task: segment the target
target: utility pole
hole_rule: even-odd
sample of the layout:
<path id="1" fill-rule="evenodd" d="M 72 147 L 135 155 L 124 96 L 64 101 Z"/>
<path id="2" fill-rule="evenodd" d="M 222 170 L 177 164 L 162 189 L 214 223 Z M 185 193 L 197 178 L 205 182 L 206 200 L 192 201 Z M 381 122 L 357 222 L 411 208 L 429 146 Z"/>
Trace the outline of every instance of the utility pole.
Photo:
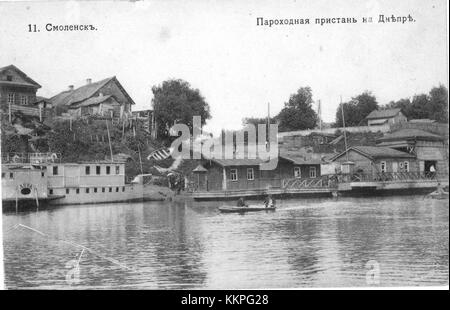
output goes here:
<path id="1" fill-rule="evenodd" d="M 347 139 L 345 127 L 344 107 L 342 103 L 342 94 L 340 97 L 340 101 L 342 116 L 343 125 L 344 133 L 345 150 L 346 154 L 347 162 L 349 161 L 348 148 L 347 143 Z"/>
<path id="2" fill-rule="evenodd" d="M 318 100 L 318 112 L 319 124 L 319 128 L 321 132 L 322 130 L 322 125 L 321 110 L 321 100 Z"/>

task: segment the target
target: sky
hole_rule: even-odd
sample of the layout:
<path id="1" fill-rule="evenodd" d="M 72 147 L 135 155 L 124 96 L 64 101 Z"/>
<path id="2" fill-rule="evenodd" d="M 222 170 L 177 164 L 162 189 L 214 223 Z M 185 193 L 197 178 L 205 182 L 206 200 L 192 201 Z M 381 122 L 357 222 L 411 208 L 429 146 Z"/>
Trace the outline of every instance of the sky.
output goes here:
<path id="1" fill-rule="evenodd" d="M 442 83 L 448 87 L 448 74 L 447 9 L 445 0 L 414 0 L 390 1 L 379 0 L 249 1 L 178 1 L 119 1 L 77 2 L 73 1 L 23 2 L 0 2 L 0 67 L 14 64 L 43 86 L 37 95 L 49 97 L 67 89 L 69 85 L 82 86 L 88 77 L 94 81 L 115 75 L 135 102 L 134 110 L 150 109 L 152 96 L 151 87 L 171 78 L 181 78 L 200 90 L 211 108 L 211 118 L 204 129 L 217 134 L 221 128 L 238 129 L 244 117 L 266 117 L 269 102 L 272 115 L 278 113 L 289 98 L 299 87 L 312 87 L 313 99 L 322 103 L 322 120 L 333 123 L 340 97 L 346 101 L 366 90 L 372 91 L 380 104 L 426 92 Z M 269 19 L 310 18 L 310 25 L 256 26 L 257 17 Z M 49 23 L 56 25 L 93 24 L 97 31 L 59 32 L 47 32 L 44 26 Z M 315 25 L 315 18 L 328 18 L 332 17 L 356 17 L 359 23 Z M 415 23 L 377 23 L 379 14 L 401 16 L 412 15 Z M 40 32 L 28 33 L 28 24 L 36 24 Z M 373 23 L 361 23 L 362 17 L 373 17 Z"/>

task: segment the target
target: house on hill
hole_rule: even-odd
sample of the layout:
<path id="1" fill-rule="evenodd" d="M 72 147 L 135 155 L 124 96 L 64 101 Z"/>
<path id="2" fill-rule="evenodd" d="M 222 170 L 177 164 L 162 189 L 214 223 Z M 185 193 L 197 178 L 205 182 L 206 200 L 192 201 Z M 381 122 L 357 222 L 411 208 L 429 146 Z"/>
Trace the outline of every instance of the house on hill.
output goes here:
<path id="1" fill-rule="evenodd" d="M 14 65 L 10 65 L 5 67 L 0 68 L 0 110 L 9 117 L 11 123 L 15 114 L 31 117 L 35 119 L 39 119 L 41 121 L 47 116 L 50 109 L 45 108 L 35 103 L 39 100 L 36 94 L 38 89 L 42 86 L 39 84 Z"/>
<path id="2" fill-rule="evenodd" d="M 131 115 L 131 106 L 135 104 L 133 100 L 122 86 L 115 76 L 113 77 L 104 79 L 93 83 L 91 79 L 86 79 L 86 84 L 76 89 L 73 85 L 69 86 L 68 90 L 62 92 L 49 99 L 52 105 L 56 110 L 56 114 L 60 115 L 67 112 L 74 117 L 89 115 L 95 115 L 119 118 L 125 117 Z"/>
<path id="3" fill-rule="evenodd" d="M 42 86 L 36 82 L 14 65 L 10 65 L 5 67 L 0 68 L 0 105 L 3 110 L 7 110 L 9 105 L 19 105 L 26 106 L 36 102 L 36 92 Z"/>
<path id="4" fill-rule="evenodd" d="M 368 123 L 368 126 L 373 126 L 387 124 L 391 125 L 394 124 L 398 123 L 407 122 L 407 118 L 402 112 L 400 108 L 397 108 L 393 109 L 389 109 L 375 110 L 370 113 L 366 118 Z"/>

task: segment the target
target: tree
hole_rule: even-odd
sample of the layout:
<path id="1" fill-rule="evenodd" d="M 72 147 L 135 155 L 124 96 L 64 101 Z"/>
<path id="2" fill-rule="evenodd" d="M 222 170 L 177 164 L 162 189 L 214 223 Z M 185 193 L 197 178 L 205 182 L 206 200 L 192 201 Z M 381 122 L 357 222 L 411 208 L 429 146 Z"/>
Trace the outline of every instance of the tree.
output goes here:
<path id="1" fill-rule="evenodd" d="M 437 87 L 432 88 L 429 94 L 429 105 L 428 118 L 443 122 L 448 122 L 448 92 L 445 86 L 441 84 Z"/>
<path id="2" fill-rule="evenodd" d="M 340 104 L 336 112 L 336 118 L 335 127 L 343 127 L 342 116 L 342 107 L 344 108 L 345 126 L 360 126 L 365 122 L 365 118 L 374 110 L 378 110 L 378 104 L 375 96 L 369 91 L 366 91 L 361 94 L 357 96 L 352 98 L 350 102 Z"/>
<path id="3" fill-rule="evenodd" d="M 344 114 L 345 126 L 355 126 L 359 125 L 360 121 L 361 121 L 356 103 L 355 101 L 351 101 L 349 102 L 344 102 L 340 104 L 339 104 L 338 108 L 336 112 L 336 121 L 334 127 L 344 127 L 343 122 L 344 124 L 342 117 L 342 113 Z"/>
<path id="4" fill-rule="evenodd" d="M 301 87 L 296 93 L 291 95 L 288 102 L 285 103 L 285 106 L 276 117 L 279 123 L 279 131 L 291 131 L 298 130 L 311 129 L 315 127 L 317 123 L 318 119 L 316 112 L 312 109 L 312 91 L 310 87 Z"/>
<path id="5" fill-rule="evenodd" d="M 448 122 L 448 93 L 447 89 L 444 85 L 440 85 L 437 87 L 433 87 L 429 93 L 430 94 L 420 94 L 413 96 L 412 101 L 409 99 L 401 99 L 397 101 L 393 101 L 386 105 L 387 108 L 401 108 L 404 114 L 410 119 L 421 119 L 425 118 L 443 122 Z"/>
<path id="6" fill-rule="evenodd" d="M 176 123 L 181 123 L 187 125 L 192 133 L 193 129 L 193 116 L 200 116 L 202 127 L 206 122 L 206 120 L 211 118 L 209 105 L 205 100 L 198 89 L 193 89 L 188 82 L 180 79 L 172 79 L 163 82 L 161 85 L 151 87 L 154 97 L 152 101 L 154 109 L 155 117 L 158 127 L 157 131 L 158 139 L 169 142 L 176 138 L 170 136 L 169 129 Z"/>

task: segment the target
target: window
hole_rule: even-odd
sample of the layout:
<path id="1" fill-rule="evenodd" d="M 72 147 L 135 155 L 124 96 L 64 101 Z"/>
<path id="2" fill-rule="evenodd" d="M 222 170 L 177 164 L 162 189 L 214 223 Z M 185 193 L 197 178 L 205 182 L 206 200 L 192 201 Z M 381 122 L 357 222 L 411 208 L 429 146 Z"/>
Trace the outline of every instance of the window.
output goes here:
<path id="1" fill-rule="evenodd" d="M 50 195 L 53 195 L 53 189 L 50 189 L 49 192 Z"/>
<path id="2" fill-rule="evenodd" d="M 85 191 L 87 193 L 89 193 L 89 188 L 86 188 Z"/>
<path id="3" fill-rule="evenodd" d="M 254 169 L 252 168 L 247 168 L 247 180 L 254 180 Z"/>
<path id="4" fill-rule="evenodd" d="M 86 175 L 90 175 L 90 166 L 86 166 L 85 169 L 85 173 Z"/>
<path id="5" fill-rule="evenodd" d="M 9 173 L 9 178 L 12 179 L 14 178 L 14 173 L 10 172 L 12 173 Z"/>
<path id="6" fill-rule="evenodd" d="M 106 174 L 109 175 L 110 173 L 110 169 L 111 171 L 110 167 L 111 168 L 110 166 L 106 166 Z"/>
<path id="7" fill-rule="evenodd" d="M 120 166 L 116 166 L 115 169 L 115 173 L 118 174 L 120 173 Z"/>
<path id="8" fill-rule="evenodd" d="M 52 171 L 53 169 L 53 175 L 58 175 L 58 166 L 53 166 Z"/>
<path id="9" fill-rule="evenodd" d="M 110 186 L 109 191 L 110 192 L 112 192 L 112 188 Z"/>
<path id="10" fill-rule="evenodd" d="M 97 188 L 94 188 L 94 193 L 97 193 Z"/>
<path id="11" fill-rule="evenodd" d="M 80 193 L 80 189 L 78 187 L 76 190 L 76 194 L 79 194 Z"/>
<path id="12" fill-rule="evenodd" d="M 125 187 L 122 187 L 122 192 L 125 192 Z"/>
<path id="13" fill-rule="evenodd" d="M 230 175 L 231 181 L 236 181 L 238 180 L 238 176 L 237 169 L 231 169 L 230 171 Z"/>
<path id="14" fill-rule="evenodd" d="M 103 186 L 102 190 L 103 194 L 105 192 L 105 188 Z"/>
<path id="15" fill-rule="evenodd" d="M 8 81 L 12 81 L 13 80 L 13 76 L 11 75 L 7 75 L 6 79 L 7 78 L 6 80 Z"/>
<path id="16" fill-rule="evenodd" d="M 116 192 L 119 192 L 119 187 L 116 187 Z"/>
<path id="17" fill-rule="evenodd" d="M 45 175 L 45 173 L 43 172 L 41 172 L 41 177 L 44 177 Z"/>
<path id="18" fill-rule="evenodd" d="M 9 93 L 8 96 L 7 100 L 8 104 L 14 104 L 14 102 L 15 94 L 13 93 Z"/>
<path id="19" fill-rule="evenodd" d="M 294 177 L 297 178 L 301 178 L 301 168 L 299 167 L 294 167 Z"/>
<path id="20" fill-rule="evenodd" d="M 384 173 L 387 171 L 386 163 L 387 162 L 384 161 L 380 162 L 380 170 L 383 174 Z"/>
<path id="21" fill-rule="evenodd" d="M 70 192 L 70 191 L 67 187 L 66 189 L 66 194 L 69 194 Z"/>
<path id="22" fill-rule="evenodd" d="M 5 173 L 2 173 L 1 177 L 3 178 L 1 179 L 5 178 Z"/>
<path id="23" fill-rule="evenodd" d="M 316 176 L 316 167 L 310 167 L 309 172 L 309 177 L 312 178 L 316 178 L 317 174 Z"/>
<path id="24" fill-rule="evenodd" d="M 20 98 L 20 104 L 23 105 L 27 105 L 28 103 L 27 96 L 22 95 Z"/>
<path id="25" fill-rule="evenodd" d="M 99 175 L 100 175 L 101 171 L 101 166 L 96 166 L 96 174 Z"/>
<path id="26" fill-rule="evenodd" d="M 406 160 L 403 164 L 403 168 L 405 172 L 409 172 L 409 162 L 407 161 Z"/>

